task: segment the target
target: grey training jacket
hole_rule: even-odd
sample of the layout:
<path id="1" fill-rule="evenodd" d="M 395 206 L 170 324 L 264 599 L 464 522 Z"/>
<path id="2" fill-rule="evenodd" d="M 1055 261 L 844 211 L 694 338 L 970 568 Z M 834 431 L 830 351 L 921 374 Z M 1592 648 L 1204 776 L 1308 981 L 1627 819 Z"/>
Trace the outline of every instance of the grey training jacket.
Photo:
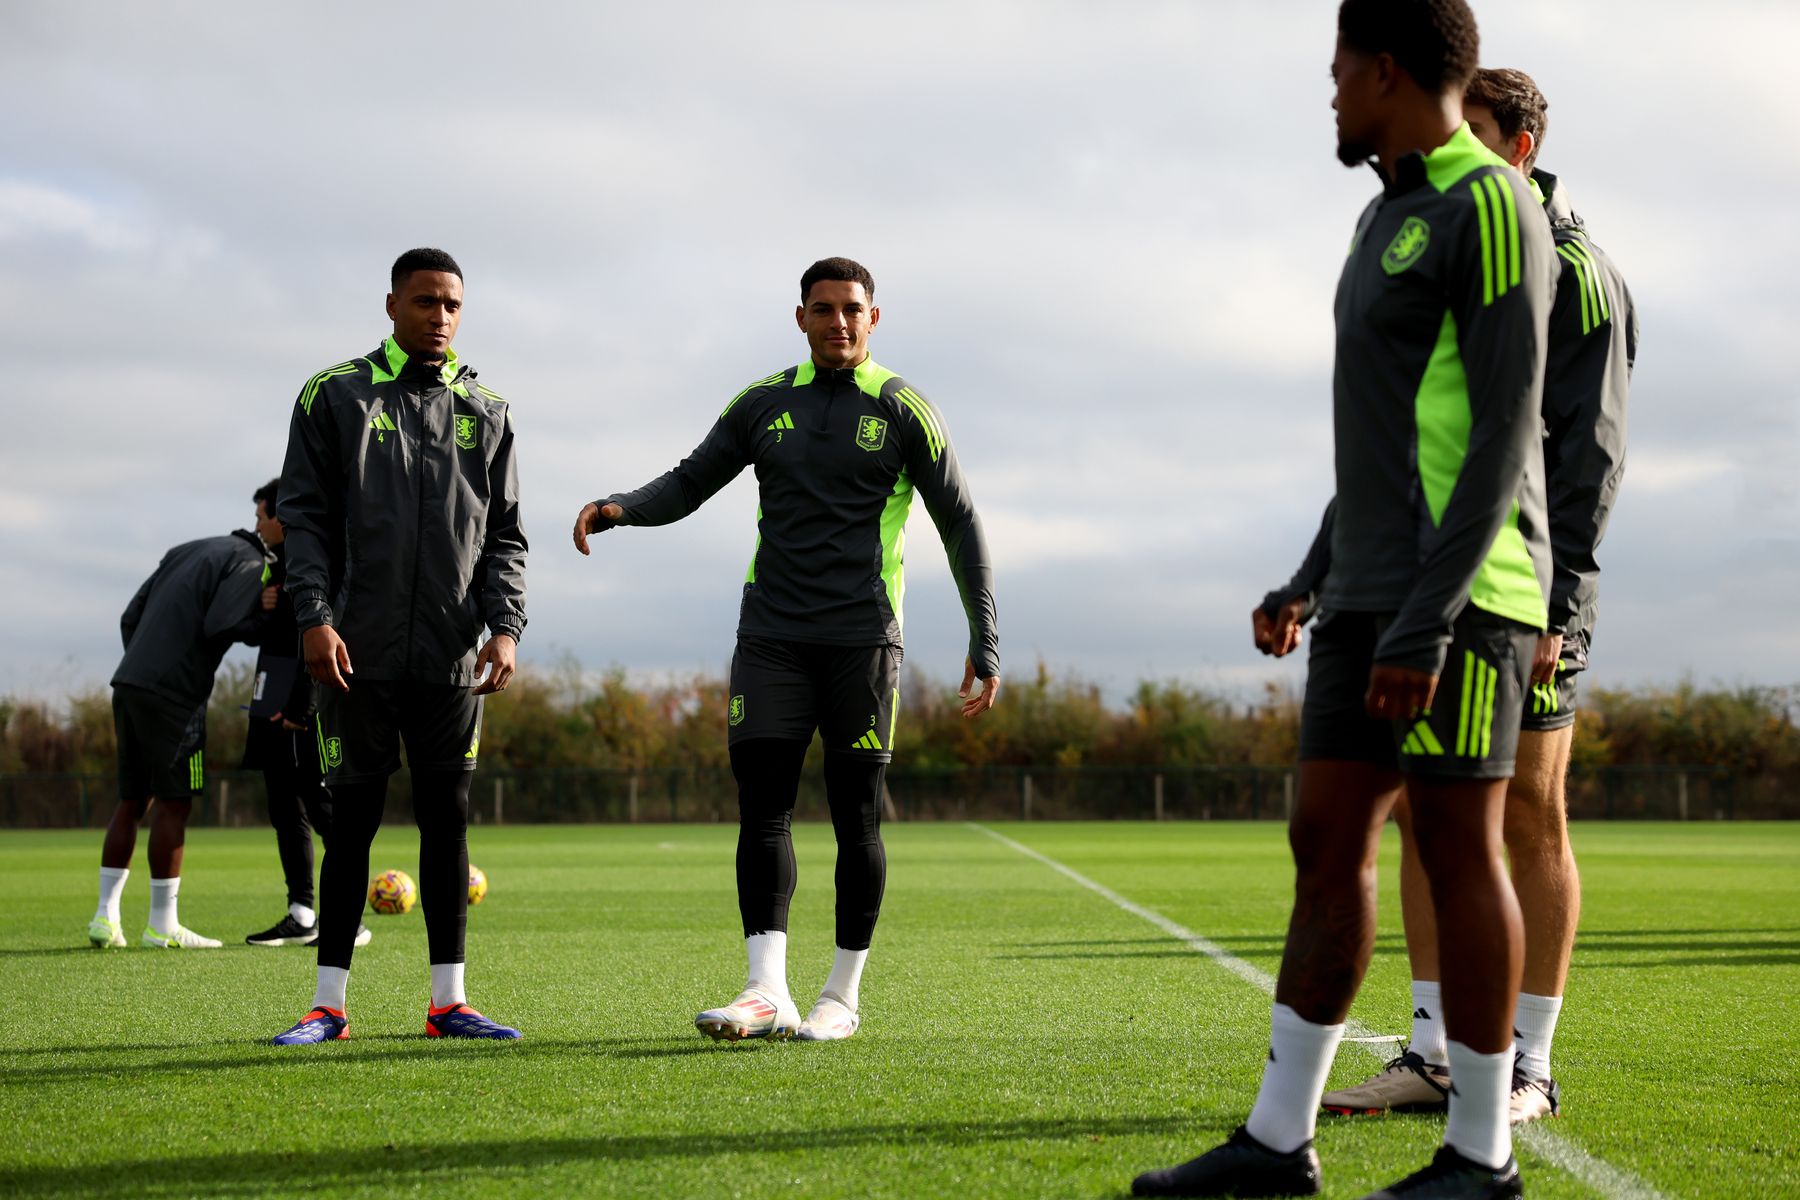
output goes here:
<path id="1" fill-rule="evenodd" d="M 939 410 L 903 378 L 868 359 L 854 369 L 820 369 L 810 360 L 753 383 L 728 404 L 700 445 L 677 467 L 636 491 L 612 495 L 596 503 L 617 503 L 625 510 L 617 525 L 662 525 L 684 518 L 750 465 L 759 482 L 758 540 L 742 590 L 739 633 L 803 642 L 858 646 L 902 643 L 905 523 L 915 493 L 922 499 L 943 541 L 969 626 L 968 656 L 981 679 L 999 673 L 997 622 L 990 557 L 972 498 Z"/>
<path id="2" fill-rule="evenodd" d="M 357 678 L 470 685 L 483 628 L 518 639 L 524 628 L 526 534 L 521 526 L 510 407 L 452 353 L 436 367 L 411 360 L 390 337 L 372 353 L 321 371 L 303 386 L 292 418 L 277 510 L 286 532 L 287 580 L 300 632 L 328 623 L 343 637 Z"/>
<path id="3" fill-rule="evenodd" d="M 257 644 L 267 623 L 258 602 L 273 559 L 256 533 L 240 530 L 228 535 L 191 541 L 168 550 L 153 574 L 141 585 L 121 616 L 121 632 L 125 653 L 110 683 L 142 688 L 195 708 L 208 702 L 221 659 L 234 642 Z"/>
<path id="4" fill-rule="evenodd" d="M 1591 242 L 1556 175 L 1534 170 L 1531 180 L 1543 202 L 1557 251 L 1559 272 L 1551 313 L 1543 402 L 1545 466 L 1553 571 L 1548 603 L 1548 631 L 1565 637 L 1565 654 L 1585 665 L 1597 608 L 1599 565 L 1595 557 L 1623 477 L 1626 451 L 1626 408 L 1639 331 L 1635 306 L 1623 278 L 1609 257 Z M 1307 599 L 1307 618 L 1314 614 L 1331 565 L 1330 543 L 1337 502 L 1333 499 L 1303 563 L 1287 584 L 1268 593 L 1262 605 L 1270 614 L 1292 599 Z"/>

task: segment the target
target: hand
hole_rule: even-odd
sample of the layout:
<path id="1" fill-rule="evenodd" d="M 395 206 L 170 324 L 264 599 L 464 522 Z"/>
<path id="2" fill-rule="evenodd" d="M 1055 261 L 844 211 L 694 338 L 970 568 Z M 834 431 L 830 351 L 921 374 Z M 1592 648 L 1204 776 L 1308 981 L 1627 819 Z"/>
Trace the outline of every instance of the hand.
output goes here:
<path id="1" fill-rule="evenodd" d="M 1369 685 L 1365 698 L 1366 710 L 1369 716 L 1378 719 L 1397 720 L 1410 719 L 1430 709 L 1438 682 L 1438 675 L 1412 668 L 1392 665 L 1375 664 L 1371 672 Z"/>
<path id="2" fill-rule="evenodd" d="M 263 612 L 271 612 L 277 607 L 279 589 L 272 585 L 262 589 L 260 597 L 260 607 Z"/>
<path id="3" fill-rule="evenodd" d="M 601 505 L 591 502 L 583 506 L 576 520 L 573 532 L 574 545 L 584 557 L 590 554 L 587 538 L 591 534 L 604 531 L 623 515 L 622 507 L 613 503 Z"/>
<path id="4" fill-rule="evenodd" d="M 1554 681 L 1563 641 L 1562 634 L 1545 634 L 1538 637 L 1532 663 L 1531 682 L 1535 684 L 1548 684 Z"/>
<path id="5" fill-rule="evenodd" d="M 972 660 L 966 658 L 964 679 L 958 693 L 964 700 L 961 715 L 966 719 L 970 719 L 992 708 L 997 701 L 1000 679 L 998 675 L 980 681 L 979 692 L 973 690 L 977 680 Z"/>
<path id="6" fill-rule="evenodd" d="M 496 634 L 485 643 L 478 654 L 475 666 L 476 685 L 472 690 L 473 695 L 486 695 L 504 690 L 516 670 L 516 642 L 510 634 Z M 485 669 L 487 675 L 486 680 L 482 678 Z"/>
<path id="7" fill-rule="evenodd" d="M 1253 642 L 1261 652 L 1278 658 L 1289 654 L 1302 643 L 1302 627 L 1307 602 L 1305 598 L 1298 598 L 1282 605 L 1272 619 L 1260 606 L 1253 610 Z"/>
<path id="8" fill-rule="evenodd" d="M 284 714 L 279 713 L 269 719 L 273 723 L 278 721 L 285 732 L 303 732 L 309 727 L 294 722 L 286 718 Z"/>
<path id="9" fill-rule="evenodd" d="M 317 682 L 331 686 L 346 693 L 350 689 L 346 676 L 354 674 L 347 647 L 334 628 L 328 625 L 319 625 L 306 630 L 303 636 L 303 656 L 309 675 Z"/>

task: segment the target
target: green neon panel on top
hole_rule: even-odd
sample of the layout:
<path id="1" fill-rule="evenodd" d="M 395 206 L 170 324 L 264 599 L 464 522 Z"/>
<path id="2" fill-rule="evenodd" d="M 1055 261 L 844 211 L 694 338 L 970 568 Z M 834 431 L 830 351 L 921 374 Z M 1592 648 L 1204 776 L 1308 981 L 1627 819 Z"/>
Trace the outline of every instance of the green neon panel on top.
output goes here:
<path id="1" fill-rule="evenodd" d="M 1466 373 L 1462 362 L 1454 316 L 1446 309 L 1438 337 L 1415 397 L 1415 423 L 1417 442 L 1417 470 L 1434 526 L 1440 525 L 1466 457 L 1472 420 Z M 1547 607 L 1529 551 L 1518 527 L 1519 507 L 1514 501 L 1505 522 L 1476 575 L 1470 601 L 1482 610 L 1542 629 L 1547 625 Z"/>
<path id="2" fill-rule="evenodd" d="M 880 521 L 880 534 L 882 550 L 882 577 L 897 627 L 903 628 L 903 602 L 905 589 L 903 571 L 905 528 L 914 492 L 909 474 L 902 469 L 884 506 Z"/>

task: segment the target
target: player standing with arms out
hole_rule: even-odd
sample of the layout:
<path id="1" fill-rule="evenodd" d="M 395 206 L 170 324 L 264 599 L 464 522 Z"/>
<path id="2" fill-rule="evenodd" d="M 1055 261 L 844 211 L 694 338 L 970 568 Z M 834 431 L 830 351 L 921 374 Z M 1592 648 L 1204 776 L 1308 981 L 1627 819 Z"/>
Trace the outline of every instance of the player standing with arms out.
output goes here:
<path id="1" fill-rule="evenodd" d="M 292 420 L 277 512 L 288 536 L 287 590 L 293 599 L 307 670 L 323 686 L 314 739 L 331 794 L 333 827 L 321 868 L 317 987 L 312 1009 L 274 1043 L 306 1044 L 347 1037 L 346 983 L 369 873 L 369 854 L 404 738 L 411 771 L 432 979 L 426 1036 L 514 1039 L 520 1032 L 488 1020 L 466 1004 L 464 988 L 469 790 L 477 759 L 482 696 L 503 690 L 514 673 L 517 641 L 524 627 L 525 536 L 520 520 L 512 425 L 506 401 L 480 382 L 451 346 L 462 316 L 463 279 L 455 259 L 439 249 L 416 249 L 394 262 L 386 308 L 394 332 L 372 353 L 321 371 L 302 388 Z"/>
<path id="2" fill-rule="evenodd" d="M 1547 631 L 1538 641 L 1521 730 L 1517 768 L 1507 794 L 1503 832 L 1524 925 L 1524 966 L 1515 1029 L 1516 1057 L 1510 1104 L 1514 1124 L 1557 1113 L 1561 1100 L 1548 1061 L 1579 917 L 1579 877 L 1567 835 L 1564 788 L 1575 722 L 1576 675 L 1586 668 L 1597 607 L 1598 549 L 1624 473 L 1627 395 L 1639 335 L 1635 307 L 1621 274 L 1588 234 L 1557 177 L 1534 167 L 1547 127 L 1547 104 L 1532 78 L 1519 70 L 1479 70 L 1463 100 L 1471 133 L 1528 177 L 1550 220 L 1560 270 L 1552 315 L 1543 407 L 1550 533 L 1554 564 Z M 1404 796 L 1394 809 L 1402 836 L 1402 902 L 1412 970 L 1413 1034 L 1406 1051 L 1361 1085 L 1324 1094 L 1324 1107 L 1345 1114 L 1445 1108 L 1449 1084 L 1431 903 Z M 1258 644 L 1277 656 L 1293 648 L 1329 567 L 1329 521 L 1291 583 L 1266 597 L 1257 617 Z"/>
<path id="3" fill-rule="evenodd" d="M 1289 828 L 1297 868 L 1296 897 L 1272 1010 L 1271 1050 L 1251 1116 L 1223 1145 L 1183 1165 L 1138 1176 L 1137 1195 L 1310 1195 L 1321 1188 L 1313 1140 L 1321 1092 L 1374 943 L 1374 859 L 1381 827 L 1405 781 L 1442 939 L 1450 1066 L 1457 1079 L 1444 1144 L 1430 1164 L 1375 1196 L 1508 1197 L 1522 1194 L 1507 1115 L 1522 937 L 1516 897 L 1500 861 L 1502 809 L 1535 641 L 1545 626 L 1550 564 L 1539 431 L 1548 316 L 1556 278 L 1550 232 L 1521 178 L 1474 137 L 1462 120 L 1462 95 L 1480 60 L 1476 20 L 1463 0 L 1345 0 L 1334 61 L 1340 161 L 1353 166 L 1374 158 L 1385 187 L 1360 218 L 1337 291 L 1334 402 L 1337 494 L 1324 618 L 1313 640 L 1302 720 L 1299 800 Z"/>
<path id="4" fill-rule="evenodd" d="M 809 360 L 756 381 L 733 398 L 697 449 L 677 467 L 639 490 L 587 504 L 575 520 L 574 544 L 587 555 L 587 536 L 621 525 L 665 525 L 686 517 L 750 465 L 759 483 L 758 542 L 743 586 L 738 639 L 730 674 L 730 756 L 739 791 L 738 892 L 748 960 L 747 986 L 731 1004 L 699 1013 L 695 1025 L 717 1040 L 764 1037 L 840 1040 L 860 1028 L 860 981 L 884 892 L 886 865 L 879 827 L 883 777 L 894 746 L 901 658 L 904 526 L 916 490 L 943 539 L 971 630 L 962 693 L 965 719 L 991 708 L 1000 684 L 991 566 L 974 504 L 938 410 L 908 382 L 870 359 L 867 344 L 880 318 L 871 273 L 853 260 L 828 257 L 804 272 L 796 320 L 810 347 Z M 790 828 L 802 764 L 816 729 L 825 741 L 825 787 L 837 842 L 835 959 L 819 1000 L 802 1022 L 789 993 L 786 965 L 787 913 L 797 883 Z"/>
<path id="5" fill-rule="evenodd" d="M 292 599 L 285 591 L 285 535 L 276 513 L 280 480 L 272 480 L 254 493 L 258 534 L 275 557 L 270 578 L 275 587 L 264 591 L 264 604 L 268 622 L 261 639 L 242 768 L 260 770 L 265 784 L 265 797 L 285 879 L 289 912 L 271 928 L 245 937 L 247 944 L 261 946 L 312 945 L 317 938 L 313 832 L 329 837 L 330 802 L 311 727 L 315 712 L 314 683 L 301 666 Z M 356 945 L 368 944 L 369 930 L 359 927 Z"/>
<path id="6" fill-rule="evenodd" d="M 139 821 L 150 815 L 151 908 L 140 944 L 163 948 L 216 948 L 222 945 L 179 924 L 178 897 L 187 826 L 195 797 L 203 794 L 206 711 L 220 660 L 233 642 L 258 642 L 265 624 L 264 603 L 271 556 L 257 533 L 240 530 L 229 535 L 192 541 L 171 549 L 133 597 L 120 621 L 125 654 L 111 681 L 119 771 L 119 800 L 105 836 L 99 878 L 99 904 L 87 930 L 90 943 L 101 948 L 125 946 L 119 904 L 135 847 Z"/>

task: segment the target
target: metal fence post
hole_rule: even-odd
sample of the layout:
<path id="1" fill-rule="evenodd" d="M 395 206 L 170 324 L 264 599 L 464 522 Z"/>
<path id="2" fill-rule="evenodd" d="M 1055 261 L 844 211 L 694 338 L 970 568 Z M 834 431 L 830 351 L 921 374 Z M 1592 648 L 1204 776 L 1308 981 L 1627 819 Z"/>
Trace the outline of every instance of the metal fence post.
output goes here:
<path id="1" fill-rule="evenodd" d="M 1677 799 L 1678 819 L 1685 822 L 1689 819 L 1688 774 L 1684 771 L 1677 774 Z"/>
<path id="2" fill-rule="evenodd" d="M 1033 783 L 1031 774 L 1027 772 L 1022 775 L 1021 792 L 1021 821 L 1030 821 L 1031 815 L 1033 792 Z"/>
<path id="3" fill-rule="evenodd" d="M 628 821 L 634 824 L 638 822 L 638 801 L 639 779 L 635 773 L 630 776 L 628 786 Z"/>
<path id="4" fill-rule="evenodd" d="M 503 824 L 504 777 L 497 776 L 494 781 L 493 822 L 496 826 Z"/>
<path id="5" fill-rule="evenodd" d="M 1295 799 L 1295 780 L 1294 775 L 1291 771 L 1283 773 L 1283 786 L 1284 818 L 1291 820 L 1293 812 Z"/>
<path id="6" fill-rule="evenodd" d="M 228 811 L 230 788 L 230 779 L 220 779 L 219 786 L 218 825 L 222 827 L 228 823 Z"/>
<path id="7" fill-rule="evenodd" d="M 1164 776 L 1158 772 L 1154 777 L 1154 790 L 1153 797 L 1154 819 L 1159 822 L 1164 821 Z"/>

